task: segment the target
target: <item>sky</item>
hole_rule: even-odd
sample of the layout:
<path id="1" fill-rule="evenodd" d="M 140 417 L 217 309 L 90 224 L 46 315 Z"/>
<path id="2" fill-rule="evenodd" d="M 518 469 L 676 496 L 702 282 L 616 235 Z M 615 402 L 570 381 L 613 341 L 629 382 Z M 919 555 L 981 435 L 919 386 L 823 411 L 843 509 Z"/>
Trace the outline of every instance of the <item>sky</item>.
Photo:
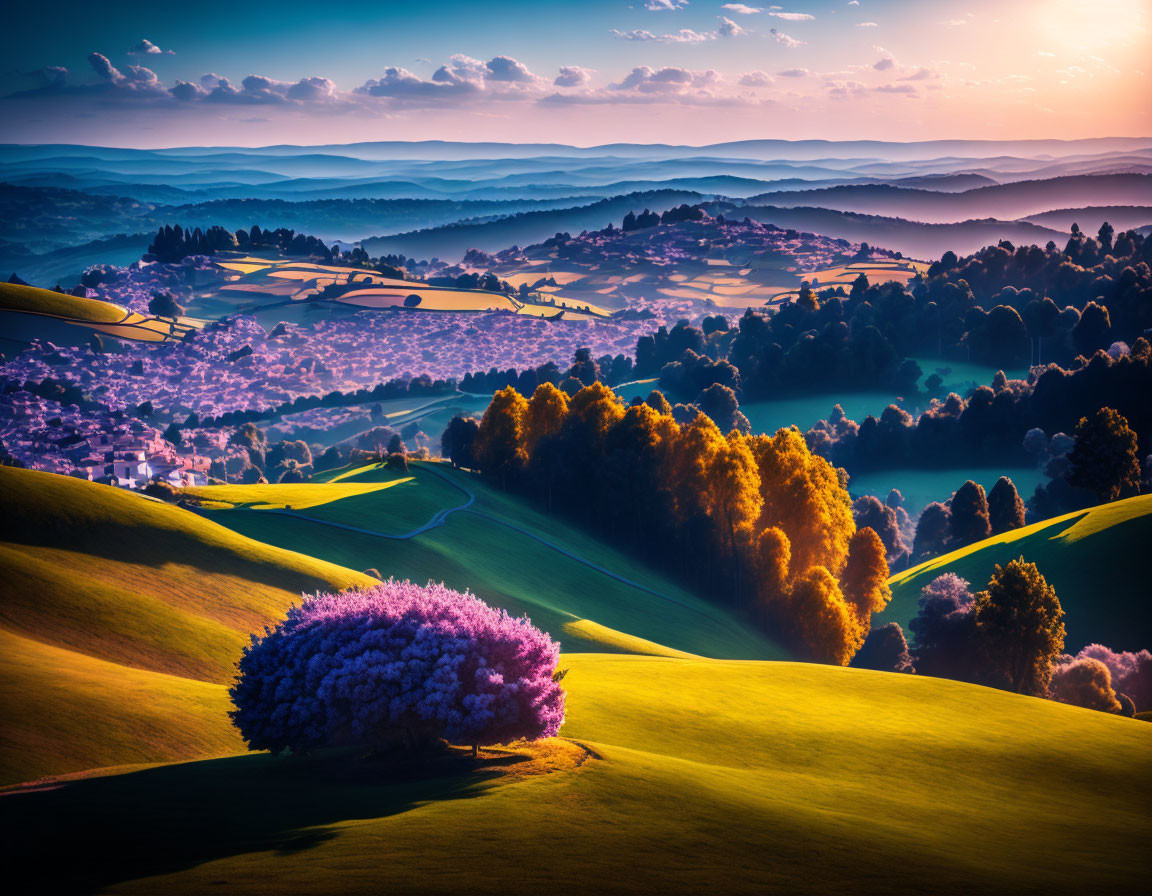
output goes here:
<path id="1" fill-rule="evenodd" d="M 327 4 L 294 0 L 151 4 L 88 1 L 14 5 L 5 15 L 6 53 L 0 68 L 0 142 L 75 143 L 121 146 L 319 144 L 379 140 L 558 142 L 586 146 L 613 142 L 699 144 L 758 138 L 912 140 L 958 138 L 999 139 L 1152 136 L 1152 0 L 817 0 L 771 5 L 700 0 L 578 0 L 492 3 L 433 0 L 400 3 L 356 0 Z"/>

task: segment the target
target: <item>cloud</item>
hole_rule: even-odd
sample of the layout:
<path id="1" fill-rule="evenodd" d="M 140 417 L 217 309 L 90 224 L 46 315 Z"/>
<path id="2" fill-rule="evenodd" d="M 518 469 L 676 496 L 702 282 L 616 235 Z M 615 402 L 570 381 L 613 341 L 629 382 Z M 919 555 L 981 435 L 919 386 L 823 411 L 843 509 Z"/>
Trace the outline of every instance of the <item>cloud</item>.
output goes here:
<path id="1" fill-rule="evenodd" d="M 853 6 L 859 6 L 859 0 L 849 0 L 848 4 L 846 5 Z"/>
<path id="2" fill-rule="evenodd" d="M 697 43 L 715 39 L 717 35 L 716 32 L 699 32 L 688 29 L 682 29 L 675 33 L 662 35 L 659 40 L 667 42 Z"/>
<path id="3" fill-rule="evenodd" d="M 866 86 L 858 81 L 850 80 L 834 80 L 827 82 L 828 94 L 835 99 L 842 99 L 857 96 L 866 91 Z"/>
<path id="4" fill-rule="evenodd" d="M 559 73 L 552 83 L 558 87 L 579 87 L 583 86 L 589 82 L 591 78 L 592 70 L 577 66 L 560 66 Z"/>
<path id="5" fill-rule="evenodd" d="M 289 87 L 285 95 L 288 99 L 306 102 L 314 102 L 330 100 L 335 98 L 337 92 L 335 83 L 328 78 L 318 77 L 310 77 L 302 79 Z"/>
<path id="6" fill-rule="evenodd" d="M 733 38 L 745 33 L 744 29 L 740 27 L 736 22 L 724 17 L 720 17 L 720 24 L 717 31 L 720 36 L 726 38 Z"/>
<path id="7" fill-rule="evenodd" d="M 769 86 L 774 83 L 774 79 L 766 73 L 760 70 L 753 70 L 742 75 L 738 82 L 741 86 L 752 87 L 760 87 Z"/>
<path id="8" fill-rule="evenodd" d="M 69 71 L 66 67 L 60 66 L 47 66 L 28 73 L 30 75 L 40 79 L 42 88 L 50 89 L 63 88 L 66 84 Z"/>
<path id="9" fill-rule="evenodd" d="M 646 0 L 645 9 L 652 11 L 673 11 L 688 6 L 688 0 Z"/>
<path id="10" fill-rule="evenodd" d="M 131 55 L 174 55 L 174 51 L 170 49 L 168 50 L 163 50 L 152 42 L 143 38 L 140 42 L 126 52 Z"/>
<path id="11" fill-rule="evenodd" d="M 898 80 L 905 81 L 913 81 L 936 80 L 941 77 L 940 73 L 936 70 L 925 67 L 919 67 L 910 74 L 903 76 Z"/>
<path id="12" fill-rule="evenodd" d="M 739 15 L 750 15 L 763 12 L 763 8 L 752 7 L 739 3 L 731 3 L 722 5 L 722 8 Z"/>
<path id="13" fill-rule="evenodd" d="M 626 32 L 622 32 L 616 29 L 612 29 L 612 34 L 619 39 L 634 41 L 655 41 L 659 39 L 656 35 L 651 32 L 641 29 L 636 29 Z"/>
<path id="14" fill-rule="evenodd" d="M 777 76 L 787 78 L 802 78 L 807 77 L 810 73 L 808 69 L 804 68 L 793 68 L 777 72 Z"/>
<path id="15" fill-rule="evenodd" d="M 388 97 L 400 100 L 431 100 L 456 99 L 481 92 L 483 86 L 479 81 L 459 75 L 458 71 L 442 65 L 430 79 L 424 79 L 401 67 L 388 67 L 379 78 L 367 80 L 364 84 L 354 89 L 354 93 L 374 97 Z"/>
<path id="16" fill-rule="evenodd" d="M 123 76 L 111 63 L 107 57 L 99 53 L 94 52 L 88 56 L 89 63 L 98 76 L 104 80 L 112 83 L 116 83 L 123 80 Z"/>
<path id="17" fill-rule="evenodd" d="M 521 63 L 511 57 L 503 56 L 496 56 L 486 64 L 486 79 L 494 81 L 520 83 L 532 83 L 540 80 Z"/>
<path id="18" fill-rule="evenodd" d="M 856 27 L 863 28 L 873 28 L 878 27 L 878 24 L 874 22 L 869 21 L 867 22 L 858 23 Z"/>
<path id="19" fill-rule="evenodd" d="M 720 82 L 721 76 L 715 70 L 695 71 L 679 67 L 666 67 L 655 70 L 647 66 L 634 67 L 620 82 L 609 85 L 609 90 L 619 92 L 635 91 L 641 93 L 651 93 L 664 94 L 681 92 L 687 88 L 708 88 Z"/>
<path id="20" fill-rule="evenodd" d="M 882 58 L 873 64 L 872 68 L 877 71 L 885 71 L 894 68 L 896 64 L 894 59 L 889 56 Z"/>
<path id="21" fill-rule="evenodd" d="M 972 17 L 972 13 L 968 13 L 966 18 L 960 19 L 949 19 L 939 22 L 939 24 L 949 28 L 959 27 L 968 25 Z"/>
<path id="22" fill-rule="evenodd" d="M 675 32 L 658 35 L 643 29 L 636 29 L 625 32 L 615 29 L 611 29 L 611 33 L 618 39 L 636 42 L 684 43 L 688 44 L 701 43 L 719 38 L 733 38 L 745 33 L 744 29 L 731 20 L 720 16 L 720 24 L 715 31 L 707 31 L 703 32 L 685 28 Z"/>
<path id="23" fill-rule="evenodd" d="M 769 32 L 773 39 L 778 43 L 789 48 L 796 48 L 804 45 L 807 42 L 795 39 L 788 35 L 774 28 Z"/>
<path id="24" fill-rule="evenodd" d="M 810 21 L 816 19 L 813 15 L 801 13 L 781 12 L 769 11 L 767 15 L 784 20 L 797 22 L 802 21 Z"/>
<path id="25" fill-rule="evenodd" d="M 880 93 L 899 94 L 914 95 L 918 94 L 916 87 L 910 84 L 884 84 L 874 88 L 875 91 Z"/>

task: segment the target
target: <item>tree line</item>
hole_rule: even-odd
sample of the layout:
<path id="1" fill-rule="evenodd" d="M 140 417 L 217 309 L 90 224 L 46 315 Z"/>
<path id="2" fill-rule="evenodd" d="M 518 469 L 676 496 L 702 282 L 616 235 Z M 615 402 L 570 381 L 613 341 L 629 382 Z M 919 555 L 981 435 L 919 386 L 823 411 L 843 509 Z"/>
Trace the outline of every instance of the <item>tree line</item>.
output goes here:
<path id="1" fill-rule="evenodd" d="M 804 283 L 795 300 L 785 302 L 769 315 L 749 308 L 732 329 L 726 320 L 708 332 L 685 322 L 637 340 L 636 376 L 661 376 L 661 387 L 671 392 L 684 387 L 686 374 L 694 394 L 705 380 L 724 382 L 751 399 L 825 391 L 838 387 L 915 389 L 920 370 L 904 359 L 917 355 L 975 361 L 1009 369 L 1044 362 L 1066 364 L 1117 342 L 1133 342 L 1152 326 L 1152 241 L 1133 230 L 1113 238 L 1112 228 L 1105 223 L 1094 240 L 1075 230 L 1066 247 L 1014 246 L 1006 240 L 962 260 L 950 251 L 906 286 L 893 281 L 874 286 L 862 272 L 850 287 L 819 288 L 819 283 Z"/>
<path id="2" fill-rule="evenodd" d="M 769 632 L 786 640 L 800 656 L 844 665 L 865 640 L 872 614 L 884 608 L 890 596 L 885 548 L 873 529 L 856 527 L 848 495 L 837 469 L 810 451 L 797 429 L 782 430 L 773 436 L 748 436 L 734 429 L 725 435 L 706 414 L 697 413 L 689 423 L 678 423 L 660 392 L 627 407 L 604 385 L 596 381 L 570 396 L 551 383 L 540 384 L 529 399 L 512 387 L 499 390 L 480 421 L 454 417 L 442 439 L 445 455 L 458 465 L 476 469 L 493 485 L 525 496 L 625 546 L 709 597 L 753 618 Z"/>

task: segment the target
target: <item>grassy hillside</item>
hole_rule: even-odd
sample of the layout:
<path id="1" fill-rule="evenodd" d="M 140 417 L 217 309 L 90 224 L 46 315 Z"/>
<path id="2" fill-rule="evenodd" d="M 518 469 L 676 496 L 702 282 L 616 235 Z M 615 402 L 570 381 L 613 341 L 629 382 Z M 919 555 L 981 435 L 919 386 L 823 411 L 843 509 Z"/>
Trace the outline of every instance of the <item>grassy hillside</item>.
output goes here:
<path id="1" fill-rule="evenodd" d="M 248 634 L 279 618 L 302 592 L 372 584 L 371 577 L 319 560 L 255 542 L 187 511 L 114 488 L 45 473 L 0 467 L 4 511 L 0 516 L 0 633 L 6 646 L 0 653 L 0 715 L 5 720 L 0 741 L 0 782 L 127 761 L 149 761 L 233 751 L 239 743 L 229 732 L 208 734 L 203 724 L 206 711 L 218 717 L 223 707 L 221 692 L 203 687 L 229 681 Z"/>
<path id="2" fill-rule="evenodd" d="M 592 751 L 579 765 L 560 755 L 542 770 L 537 751 L 522 749 L 476 768 L 456 762 L 388 767 L 324 766 L 257 755 L 123 771 L 20 792 L 0 800 L 11 874 L 34 874 L 49 889 L 64 877 L 72 888 L 131 893 L 230 891 L 272 893 L 770 892 L 829 893 L 1139 892 L 1145 880 L 1145 847 L 1152 830 L 1147 808 L 1152 781 L 1146 758 L 1152 746 L 1152 725 L 950 681 L 812 665 L 597 655 L 567 655 L 568 718 L 562 733 Z M 72 844 L 69 863 L 51 861 L 60 840 Z"/>
<path id="3" fill-rule="evenodd" d="M 121 306 L 97 300 L 78 297 L 32 286 L 0 282 L 0 311 L 9 311 L 42 314 L 65 318 L 80 322 L 109 324 L 124 321 L 130 313 Z"/>
<path id="4" fill-rule="evenodd" d="M 1074 651 L 1089 643 L 1099 642 L 1118 650 L 1137 650 L 1152 646 L 1152 606 L 1148 601 L 1149 586 L 1147 549 L 1152 542 L 1152 495 L 1144 495 L 1068 514 L 987 539 L 919 565 L 891 578 L 893 600 L 875 624 L 897 621 L 905 628 L 916 613 L 919 591 L 937 576 L 951 571 L 970 581 L 977 591 L 987 583 L 996 563 L 1002 564 L 1021 556 L 1037 565 L 1056 592 L 1066 613 L 1067 649 Z"/>
<path id="5" fill-rule="evenodd" d="M 370 483 L 393 483 L 393 487 L 312 504 L 297 515 L 245 508 L 206 511 L 207 518 L 260 541 L 307 553 L 353 569 L 375 568 L 384 575 L 416 581 L 442 580 L 455 589 L 468 588 L 488 602 L 516 614 L 527 613 L 535 623 L 561 641 L 565 651 L 580 650 L 673 654 L 680 652 L 723 658 L 783 659 L 787 654 L 744 622 L 695 597 L 664 576 L 604 542 L 513 497 L 488 488 L 473 476 L 440 464 L 413 464 L 409 473 L 399 474 L 376 467 L 339 470 L 325 475 L 329 483 L 298 488 L 363 487 Z M 217 507 L 231 493 L 238 504 L 252 499 L 251 486 L 220 486 L 205 490 Z M 381 538 L 368 532 L 402 536 L 422 528 L 441 514 L 466 504 L 470 492 L 476 497 L 469 508 L 448 514 L 444 522 L 408 538 Z"/>

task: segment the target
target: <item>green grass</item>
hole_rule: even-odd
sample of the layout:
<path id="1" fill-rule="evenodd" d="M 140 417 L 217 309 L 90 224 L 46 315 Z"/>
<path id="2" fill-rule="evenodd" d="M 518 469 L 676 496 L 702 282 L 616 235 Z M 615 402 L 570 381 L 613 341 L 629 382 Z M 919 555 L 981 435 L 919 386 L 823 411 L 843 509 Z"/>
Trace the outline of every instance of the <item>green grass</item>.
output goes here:
<path id="1" fill-rule="evenodd" d="M 183 493 L 193 496 L 218 509 L 246 506 L 252 509 L 288 509 L 303 510 L 364 496 L 409 480 L 405 477 L 394 477 L 379 482 L 333 483 L 268 483 L 244 485 L 217 485 L 186 488 Z"/>
<path id="2" fill-rule="evenodd" d="M 435 761 L 363 764 L 347 757 L 305 760 L 246 754 L 228 718 L 224 662 L 236 659 L 245 634 L 283 610 L 297 588 L 336 587 L 365 580 L 347 569 L 252 541 L 186 511 L 108 487 L 1 467 L 0 570 L 5 586 L 0 632 L 0 782 L 59 775 L 0 795 L 6 872 L 47 892 L 182 893 L 515 893 L 522 892 L 1051 893 L 1140 892 L 1146 882 L 1146 845 L 1152 835 L 1152 726 L 1139 721 L 946 680 L 798 663 L 568 652 L 561 659 L 569 701 L 562 736 L 584 747 L 556 743 L 489 753 L 477 764 L 452 753 Z M 395 545 L 397 562 L 434 564 L 508 593 L 543 615 L 577 605 L 589 615 L 568 622 L 617 649 L 636 650 L 636 628 L 610 626 L 613 601 L 640 601 L 643 592 L 613 594 L 605 576 L 567 568 L 560 555 L 536 553 L 531 539 L 474 515 L 457 514 L 441 530 Z M 450 471 L 477 491 L 478 507 L 652 583 L 660 580 L 594 539 Z M 313 506 L 308 513 L 358 502 L 462 500 L 450 485 L 418 465 L 410 482 Z M 308 527 L 273 531 L 332 555 L 357 537 L 274 513 L 244 508 L 214 512 L 212 518 Z M 1060 533 L 1069 546 L 1089 544 L 1140 517 L 1131 505 L 1115 504 L 1065 522 Z M 642 603 L 635 611 L 642 627 L 687 636 L 678 610 Z M 718 641 L 734 622 L 719 614 L 697 620 L 698 639 Z M 333 486 L 392 481 L 383 470 L 346 471 Z"/>
<path id="3" fill-rule="evenodd" d="M 1149 602 L 1148 546 L 1152 544 L 1152 496 L 1146 495 L 1067 514 L 984 540 L 917 566 L 890 579 L 893 592 L 891 604 L 873 624 L 897 621 L 905 628 L 916 613 L 920 590 L 937 576 L 949 571 L 964 577 L 977 591 L 987 584 L 996 563 L 1003 564 L 1020 556 L 1036 565 L 1055 590 L 1066 613 L 1067 648 L 1073 650 L 1096 641 L 1118 650 L 1139 650 L 1152 646 L 1152 606 Z"/>
<path id="4" fill-rule="evenodd" d="M 0 283 L 0 311 L 30 312 L 93 323 L 115 323 L 123 320 L 129 314 L 124 308 L 110 303 L 58 293 L 52 290 L 18 284 Z"/>
<path id="5" fill-rule="evenodd" d="M 114 772 L 0 798 L 0 820 L 9 832 L 9 875 L 116 893 L 462 893 L 574 892 L 1029 893 L 1139 892 L 1145 880 L 1152 725 L 955 682 L 815 665 L 600 655 L 567 655 L 568 718 L 561 734 L 587 744 L 597 757 L 544 774 L 496 777 L 491 766 L 381 767 L 304 763 L 256 755 Z M 69 862 L 53 861 L 61 843 L 69 843 Z"/>
<path id="6" fill-rule="evenodd" d="M 208 512 L 210 519 L 260 541 L 303 552 L 355 569 L 375 568 L 384 575 L 416 581 L 441 580 L 456 589 L 468 588 L 486 601 L 516 614 L 525 614 L 560 641 L 567 651 L 683 652 L 722 658 L 787 659 L 783 648 L 755 632 L 749 624 L 704 601 L 614 547 L 515 498 L 484 486 L 473 476 L 438 463 L 432 468 L 475 492 L 477 499 L 471 510 L 450 515 L 445 524 L 405 541 L 394 541 L 328 527 L 309 520 L 243 508 Z M 410 474 L 398 474 L 375 467 L 332 471 L 328 483 L 340 486 L 412 478 L 387 489 L 310 507 L 305 516 L 390 534 L 407 533 L 424 524 L 438 511 L 465 503 L 466 495 L 422 464 L 412 464 Z M 480 514 L 506 521 L 657 593 L 651 594 L 617 580 Z"/>
<path id="7" fill-rule="evenodd" d="M 166 691 L 168 678 L 207 700 L 200 684 L 228 682 L 249 633 L 280 619 L 302 592 L 372 584 L 371 577 L 313 558 L 255 542 L 190 512 L 112 487 L 39 472 L 0 466 L 0 493 L 5 497 L 0 522 L 0 632 L 14 646 L 3 651 L 3 733 L 0 737 L 0 783 L 24 779 L 30 774 L 58 773 L 125 761 L 159 760 L 204 753 L 195 749 L 198 713 L 172 717 L 173 724 L 141 722 L 132 732 L 139 749 L 124 750 L 116 736 L 122 720 L 148 715 L 150 699 L 135 707 L 134 689 Z M 63 683 L 43 691 L 31 685 L 41 664 L 45 680 L 82 681 L 65 702 Z M 125 693 L 90 687 L 92 681 L 110 681 L 122 673 Z M 85 747 L 84 743 L 106 743 L 105 752 Z M 223 707 L 217 694 L 210 703 L 215 714 Z M 233 749 L 237 743 L 234 737 L 215 742 Z"/>

